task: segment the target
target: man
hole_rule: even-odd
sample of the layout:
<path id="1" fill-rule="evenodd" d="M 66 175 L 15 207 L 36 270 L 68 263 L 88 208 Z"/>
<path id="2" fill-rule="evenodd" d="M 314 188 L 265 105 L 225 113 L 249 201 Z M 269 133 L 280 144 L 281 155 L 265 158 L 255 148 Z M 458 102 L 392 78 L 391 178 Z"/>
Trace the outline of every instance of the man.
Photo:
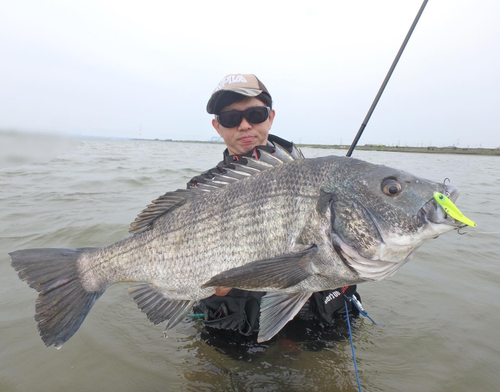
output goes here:
<path id="1" fill-rule="evenodd" d="M 217 166 L 190 180 L 186 187 L 193 188 L 229 168 L 236 162 L 243 164 L 247 162 L 245 157 L 260 158 L 260 151 L 274 152 L 277 144 L 297 158 L 301 158 L 302 154 L 294 144 L 269 133 L 275 117 L 271 95 L 263 84 L 256 76 L 248 74 L 231 74 L 222 79 L 213 92 L 207 104 L 207 113 L 216 115 L 211 124 L 224 141 L 227 147 L 223 154 L 223 159 Z M 236 331 L 248 337 L 258 330 L 259 311 L 261 297 L 266 293 L 251 292 L 223 287 L 218 287 L 215 295 L 199 302 L 196 309 L 205 315 L 204 325 L 216 328 Z M 360 296 L 356 293 L 356 285 L 335 290 L 314 293 L 296 317 L 303 320 L 316 320 L 324 324 L 331 324 L 345 312 L 343 294 Z"/>

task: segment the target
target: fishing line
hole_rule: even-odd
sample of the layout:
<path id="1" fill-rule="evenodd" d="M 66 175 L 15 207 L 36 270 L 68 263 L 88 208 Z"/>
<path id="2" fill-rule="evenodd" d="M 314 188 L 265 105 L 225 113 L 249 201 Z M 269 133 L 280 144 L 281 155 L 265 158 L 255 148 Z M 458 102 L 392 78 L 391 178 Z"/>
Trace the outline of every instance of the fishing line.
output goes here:
<path id="1" fill-rule="evenodd" d="M 472 232 L 467 232 L 467 234 L 474 236 L 477 234 L 488 235 L 499 235 L 500 233 L 500 232 L 496 232 L 480 231 L 474 231 Z"/>
<path id="2" fill-rule="evenodd" d="M 500 232 L 494 232 L 482 231 L 464 232 L 460 232 L 461 228 L 462 229 L 464 228 L 462 227 L 458 229 L 457 230 L 458 234 L 463 235 L 467 234 L 474 237 L 475 236 L 478 234 L 485 235 L 493 235 L 497 236 L 500 235 Z"/>
<path id="3" fill-rule="evenodd" d="M 388 72 L 375 98 L 352 143 L 346 155 L 348 157 L 350 157 L 360 138 L 375 108 L 390 78 L 413 32 L 413 31 L 417 24 L 420 17 L 424 10 L 428 0 L 424 0 L 409 30 Z"/>
<path id="4" fill-rule="evenodd" d="M 352 352 L 355 371 L 357 382 L 359 392 L 363 391 L 361 389 L 359 375 L 357 367 L 356 359 L 355 354 L 355 350 L 353 345 L 353 341 L 351 327 L 349 317 L 349 312 L 347 304 L 347 300 L 348 299 L 344 298 L 346 313 L 346 317 L 347 321 L 350 340 L 351 350 Z"/>
<path id="5" fill-rule="evenodd" d="M 374 325 L 380 326 L 384 326 L 387 324 L 378 324 L 369 316 L 367 311 L 363 307 L 361 303 L 354 295 L 351 297 L 344 295 L 344 300 L 346 312 L 346 316 L 348 327 L 349 336 L 355 371 L 357 382 L 359 392 L 361 392 L 361 388 L 360 383 L 355 354 L 355 349 L 354 349 L 352 333 L 350 322 L 348 305 L 347 304 L 348 301 L 354 304 L 358 310 L 361 315 L 370 319 Z"/>

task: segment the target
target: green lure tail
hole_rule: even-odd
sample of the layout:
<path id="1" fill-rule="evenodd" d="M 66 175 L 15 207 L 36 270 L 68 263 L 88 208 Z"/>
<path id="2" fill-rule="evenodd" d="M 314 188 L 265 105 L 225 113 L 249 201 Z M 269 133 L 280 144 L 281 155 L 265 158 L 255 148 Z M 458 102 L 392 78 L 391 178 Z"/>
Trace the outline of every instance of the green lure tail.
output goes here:
<path id="1" fill-rule="evenodd" d="M 454 219 L 467 225 L 473 227 L 477 227 L 476 223 L 472 221 L 463 215 L 460 210 L 456 207 L 452 201 L 441 193 L 437 192 L 434 193 L 434 197 L 438 204 L 443 208 L 446 213 Z"/>

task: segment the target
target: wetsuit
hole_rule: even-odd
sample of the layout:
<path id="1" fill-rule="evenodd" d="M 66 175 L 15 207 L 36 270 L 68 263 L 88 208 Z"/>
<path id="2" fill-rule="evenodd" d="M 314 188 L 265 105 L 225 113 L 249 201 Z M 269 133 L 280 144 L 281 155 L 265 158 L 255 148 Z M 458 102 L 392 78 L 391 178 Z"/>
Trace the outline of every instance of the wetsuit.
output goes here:
<path id="1" fill-rule="evenodd" d="M 225 296 L 218 296 L 214 295 L 198 302 L 194 310 L 204 314 L 204 324 L 208 327 L 236 331 L 248 337 L 258 330 L 258 323 L 261 297 L 266 293 L 233 289 Z M 356 291 L 356 285 L 347 287 L 313 293 L 308 301 L 294 319 L 305 320 L 315 320 L 324 325 L 332 325 L 338 317 L 345 315 L 344 294 L 348 296 L 356 295 L 357 299 L 361 299 Z M 296 158 L 301 158 L 302 154 L 293 143 L 273 135 L 269 135 L 267 145 L 255 147 L 252 151 L 242 155 L 230 155 L 227 149 L 223 152 L 223 160 L 215 167 L 191 179 L 187 184 L 187 188 L 193 188 L 218 174 L 225 172 L 225 168 L 231 168 L 235 162 L 242 164 L 246 163 L 245 157 L 251 157 L 259 159 L 259 151 L 274 152 L 276 143 L 285 149 Z M 351 310 L 356 314 L 356 309 Z"/>

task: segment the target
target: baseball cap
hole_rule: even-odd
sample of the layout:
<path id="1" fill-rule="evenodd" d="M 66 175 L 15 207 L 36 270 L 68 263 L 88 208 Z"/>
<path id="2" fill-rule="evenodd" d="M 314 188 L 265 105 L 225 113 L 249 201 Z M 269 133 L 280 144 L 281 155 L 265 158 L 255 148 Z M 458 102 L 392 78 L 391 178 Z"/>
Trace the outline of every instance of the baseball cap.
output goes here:
<path id="1" fill-rule="evenodd" d="M 210 114 L 215 114 L 224 107 L 227 106 L 227 101 L 222 98 L 229 93 L 235 94 L 234 93 L 250 97 L 256 97 L 261 94 L 264 93 L 271 97 L 267 89 L 261 81 L 253 74 L 231 74 L 224 77 L 215 88 L 207 104 L 207 112 Z"/>

